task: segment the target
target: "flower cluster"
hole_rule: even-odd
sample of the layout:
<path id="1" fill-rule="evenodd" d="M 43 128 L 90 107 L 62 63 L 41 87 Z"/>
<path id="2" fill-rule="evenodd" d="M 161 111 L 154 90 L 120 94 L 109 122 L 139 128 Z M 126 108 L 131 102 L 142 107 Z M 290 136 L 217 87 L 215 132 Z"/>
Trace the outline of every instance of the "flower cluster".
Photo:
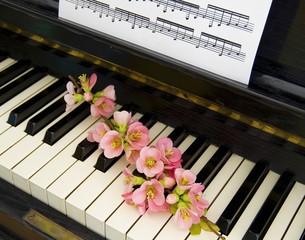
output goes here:
<path id="1" fill-rule="evenodd" d="M 134 206 L 139 210 L 140 214 L 147 212 L 169 211 L 174 215 L 174 219 L 179 227 L 190 230 L 191 234 L 199 234 L 202 229 L 206 231 L 212 231 L 219 236 L 218 231 L 218 227 L 207 219 L 205 216 L 209 203 L 201 196 L 204 189 L 202 184 L 196 183 L 196 175 L 189 170 L 183 169 L 181 164 L 183 160 L 181 152 L 178 148 L 174 147 L 171 139 L 167 137 L 159 138 L 154 146 L 150 145 L 149 132 L 148 128 L 139 121 L 132 118 L 132 113 L 125 111 L 115 111 L 111 119 L 106 118 L 113 112 L 116 98 L 114 87 L 110 85 L 100 92 L 92 93 L 92 89 L 97 80 L 97 76 L 93 73 L 89 78 L 84 74 L 80 76 L 78 81 L 71 77 L 71 82 L 68 82 L 67 87 L 68 92 L 64 98 L 67 104 L 66 111 L 71 110 L 76 103 L 82 101 L 87 101 L 90 105 L 91 113 L 93 117 L 101 117 L 104 121 L 97 123 L 96 129 L 89 131 L 87 139 L 92 142 L 97 142 L 107 158 L 111 159 L 125 153 L 127 161 L 135 167 L 135 171 L 131 172 L 128 168 L 123 169 L 125 190 L 122 196 L 127 204 Z"/>

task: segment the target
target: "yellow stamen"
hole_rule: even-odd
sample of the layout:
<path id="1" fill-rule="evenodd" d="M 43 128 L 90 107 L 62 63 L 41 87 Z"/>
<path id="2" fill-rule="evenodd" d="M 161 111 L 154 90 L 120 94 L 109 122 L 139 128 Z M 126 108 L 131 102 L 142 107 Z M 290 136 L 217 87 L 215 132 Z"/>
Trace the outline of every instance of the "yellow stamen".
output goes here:
<path id="1" fill-rule="evenodd" d="M 168 149 L 166 152 L 166 155 L 167 157 L 172 155 L 174 152 L 173 153 L 172 149 Z"/>
<path id="2" fill-rule="evenodd" d="M 133 182 L 133 177 L 128 176 L 130 177 L 125 177 L 124 182 L 127 184 L 131 184 L 129 183 Z"/>
<path id="3" fill-rule="evenodd" d="M 142 132 L 141 131 L 137 131 L 132 133 L 130 133 L 128 138 L 132 141 L 134 142 L 139 140 L 142 136 Z"/>
<path id="4" fill-rule="evenodd" d="M 155 193 L 156 191 L 154 187 L 152 186 L 148 186 L 147 189 L 147 194 L 146 192 L 147 198 L 148 199 L 154 199 L 155 197 Z"/>
<path id="5" fill-rule="evenodd" d="M 185 221 L 189 221 L 190 219 L 190 215 L 188 211 L 186 209 L 182 208 L 180 211 L 182 216 L 182 219 Z"/>
<path id="6" fill-rule="evenodd" d="M 113 140 L 111 144 L 111 146 L 114 150 L 115 149 L 121 146 L 122 143 L 120 138 L 117 138 Z"/>
<path id="7" fill-rule="evenodd" d="M 153 168 L 155 165 L 156 161 L 152 158 L 148 158 L 147 160 L 146 158 L 146 167 L 151 168 Z"/>
<path id="8" fill-rule="evenodd" d="M 183 186 L 184 186 L 188 185 L 189 181 L 189 179 L 185 177 L 184 176 L 181 180 L 180 184 Z"/>

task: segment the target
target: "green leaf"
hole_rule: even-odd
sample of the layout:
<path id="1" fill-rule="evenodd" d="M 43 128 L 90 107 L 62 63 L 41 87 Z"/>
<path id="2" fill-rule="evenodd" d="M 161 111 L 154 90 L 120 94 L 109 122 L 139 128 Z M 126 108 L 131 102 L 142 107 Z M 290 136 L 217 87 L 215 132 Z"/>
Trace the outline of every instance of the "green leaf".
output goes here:
<path id="1" fill-rule="evenodd" d="M 199 224 L 192 224 L 191 229 L 190 227 L 190 231 L 191 235 L 199 235 L 201 233 L 201 229 Z"/>
<path id="2" fill-rule="evenodd" d="M 212 228 L 215 232 L 219 232 L 220 229 L 219 228 L 217 225 L 205 218 L 201 218 L 199 225 L 200 225 L 201 229 L 205 230 L 203 231 L 211 232 L 212 230 Z"/>
<path id="3" fill-rule="evenodd" d="M 205 221 L 201 219 L 199 224 L 202 230 L 209 232 L 212 230 L 210 229 Z"/>
<path id="4" fill-rule="evenodd" d="M 174 216 L 177 210 L 178 210 L 177 203 L 170 205 L 169 210 L 170 208 L 170 211 Z"/>

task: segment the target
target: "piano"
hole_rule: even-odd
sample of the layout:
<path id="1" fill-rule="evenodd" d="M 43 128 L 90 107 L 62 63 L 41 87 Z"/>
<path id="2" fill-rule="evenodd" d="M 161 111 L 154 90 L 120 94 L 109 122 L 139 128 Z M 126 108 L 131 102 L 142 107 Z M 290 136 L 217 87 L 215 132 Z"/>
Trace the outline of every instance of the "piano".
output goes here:
<path id="1" fill-rule="evenodd" d="M 200 237 L 189 236 L 187 232 L 178 229 L 169 215 L 163 214 L 140 216 L 137 211 L 122 202 L 122 171 L 125 161 L 118 161 L 104 169 L 99 168 L 100 152 L 85 145 L 86 133 L 95 123 L 83 106 L 79 106 L 72 113 L 65 113 L 62 98 L 68 75 L 78 76 L 83 73 L 96 73 L 101 80 L 97 87 L 101 89 L 111 83 L 115 86 L 118 98 L 117 109 L 131 104 L 136 116 L 140 118 L 153 115 L 156 119 L 150 127 L 152 137 L 169 135 L 174 131 L 184 132 L 179 147 L 186 158 L 197 158 L 190 169 L 197 173 L 199 179 L 206 186 L 204 197 L 210 202 L 207 217 L 219 225 L 221 234 L 229 240 L 273 239 L 298 240 L 305 239 L 305 83 L 305 0 L 273 0 L 271 8 L 255 60 L 248 86 L 201 70 L 125 42 L 114 37 L 86 29 L 58 18 L 58 0 L 0 0 L 0 195 L 0 238 L 7 239 L 218 239 L 215 235 L 204 232 Z M 84 146 L 83 156 L 75 156 L 79 146 Z"/>

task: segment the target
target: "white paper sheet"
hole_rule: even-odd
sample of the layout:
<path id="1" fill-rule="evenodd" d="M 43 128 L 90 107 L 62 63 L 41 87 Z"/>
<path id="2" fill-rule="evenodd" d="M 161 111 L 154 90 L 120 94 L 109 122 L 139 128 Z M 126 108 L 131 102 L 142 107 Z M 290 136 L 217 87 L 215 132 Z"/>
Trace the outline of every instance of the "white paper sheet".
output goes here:
<path id="1" fill-rule="evenodd" d="M 248 84 L 254 60 L 262 33 L 268 14 L 272 0 L 196 0 L 101 0 L 59 0 L 59 17 L 116 37 L 140 46 L 211 72 L 242 83 Z"/>

